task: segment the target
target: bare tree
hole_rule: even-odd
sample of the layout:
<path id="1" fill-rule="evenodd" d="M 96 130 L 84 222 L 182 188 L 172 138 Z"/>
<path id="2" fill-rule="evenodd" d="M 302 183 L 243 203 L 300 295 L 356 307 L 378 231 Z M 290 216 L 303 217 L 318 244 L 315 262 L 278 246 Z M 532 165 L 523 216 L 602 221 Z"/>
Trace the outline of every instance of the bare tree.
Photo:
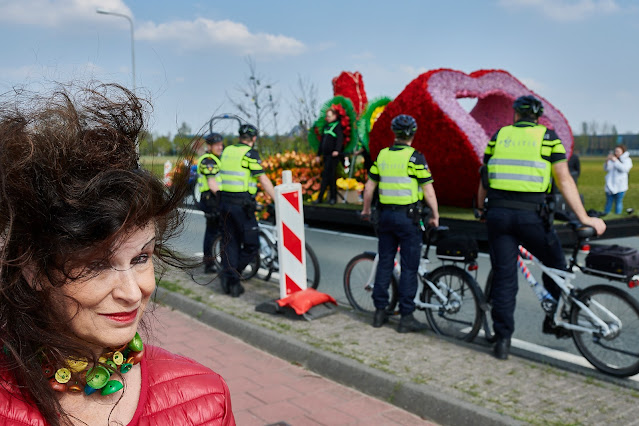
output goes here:
<path id="1" fill-rule="evenodd" d="M 260 132 L 263 132 L 262 126 L 266 124 L 267 117 L 272 114 L 275 131 L 277 135 L 277 116 L 276 107 L 279 103 L 272 93 L 273 83 L 264 79 L 257 71 L 257 67 L 253 57 L 247 56 L 246 61 L 249 70 L 249 74 L 243 84 L 237 86 L 235 89 L 237 93 L 235 97 L 231 96 L 227 93 L 228 98 L 238 111 L 258 128 Z"/>
<path id="2" fill-rule="evenodd" d="M 292 90 L 293 100 L 290 104 L 290 108 L 293 116 L 296 120 L 304 139 L 306 139 L 309 129 L 316 119 L 319 113 L 319 103 L 316 85 L 298 74 L 297 84 Z"/>

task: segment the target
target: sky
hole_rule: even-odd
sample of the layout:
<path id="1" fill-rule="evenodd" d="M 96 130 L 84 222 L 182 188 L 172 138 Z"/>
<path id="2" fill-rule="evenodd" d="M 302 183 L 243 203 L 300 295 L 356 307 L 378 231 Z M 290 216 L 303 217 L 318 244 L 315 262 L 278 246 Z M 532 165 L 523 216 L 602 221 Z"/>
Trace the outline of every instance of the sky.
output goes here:
<path id="1" fill-rule="evenodd" d="M 469 73 L 481 69 L 505 69 L 564 113 L 575 134 L 581 134 L 582 122 L 614 125 L 619 133 L 639 133 L 637 98 L 639 94 L 639 3 L 632 0 L 421 0 L 314 2 L 299 0 L 239 0 L 235 1 L 197 0 L 0 0 L 0 34 L 3 46 L 0 61 L 0 89 L 2 93 L 19 88 L 46 91 L 55 83 L 98 81 L 119 83 L 132 88 L 131 27 L 125 18 L 95 13 L 99 9 L 126 14 L 133 19 L 137 93 L 149 99 L 154 107 L 147 128 L 156 135 L 175 135 L 183 122 L 197 133 L 214 114 L 237 112 L 230 100 L 243 96 L 237 89 L 246 86 L 249 58 L 254 62 L 259 78 L 271 84 L 273 98 L 279 101 L 278 129 L 285 132 L 296 123 L 292 112 L 300 94 L 294 89 L 299 78 L 315 85 L 320 104 L 332 98 L 331 79 L 343 71 L 360 71 L 369 100 L 380 96 L 396 97 L 416 76 L 431 69 L 450 68 Z M 272 119 L 262 127 L 268 134 L 274 131 Z"/>

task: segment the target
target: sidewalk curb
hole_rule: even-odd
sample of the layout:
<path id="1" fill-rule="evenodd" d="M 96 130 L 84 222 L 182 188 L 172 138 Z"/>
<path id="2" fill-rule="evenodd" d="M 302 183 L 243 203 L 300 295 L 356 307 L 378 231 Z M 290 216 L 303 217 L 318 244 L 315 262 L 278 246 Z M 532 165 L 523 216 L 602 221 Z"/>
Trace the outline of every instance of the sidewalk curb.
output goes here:
<path id="1" fill-rule="evenodd" d="M 178 310 L 205 324 L 220 330 L 244 341 L 251 345 L 292 363 L 297 363 L 322 376 L 388 402 L 421 417 L 445 425 L 456 425 L 471 424 L 480 426 L 487 425 L 518 425 L 523 423 L 509 417 L 449 396 L 428 386 L 400 381 L 397 377 L 311 346 L 295 339 L 255 325 L 209 307 L 180 294 L 158 287 L 154 300 Z"/>

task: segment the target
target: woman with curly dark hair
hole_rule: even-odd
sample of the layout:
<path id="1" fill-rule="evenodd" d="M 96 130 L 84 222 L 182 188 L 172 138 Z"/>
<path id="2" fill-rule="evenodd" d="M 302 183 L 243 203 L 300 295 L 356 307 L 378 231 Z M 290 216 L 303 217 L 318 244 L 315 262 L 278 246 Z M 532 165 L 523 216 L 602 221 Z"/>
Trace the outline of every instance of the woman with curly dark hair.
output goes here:
<path id="1" fill-rule="evenodd" d="M 138 331 L 144 328 L 143 316 L 155 287 L 155 272 L 161 266 L 182 264 L 166 243 L 182 224 L 177 208 L 186 189 L 188 176 L 177 176 L 170 190 L 157 178 L 139 167 L 135 144 L 144 124 L 146 103 L 118 85 L 99 85 L 74 91 L 64 87 L 45 97 L 19 91 L 3 97 L 0 107 L 0 323 L 0 424 L 98 424 L 234 424 L 228 388 L 221 376 L 191 360 L 143 343 Z"/>

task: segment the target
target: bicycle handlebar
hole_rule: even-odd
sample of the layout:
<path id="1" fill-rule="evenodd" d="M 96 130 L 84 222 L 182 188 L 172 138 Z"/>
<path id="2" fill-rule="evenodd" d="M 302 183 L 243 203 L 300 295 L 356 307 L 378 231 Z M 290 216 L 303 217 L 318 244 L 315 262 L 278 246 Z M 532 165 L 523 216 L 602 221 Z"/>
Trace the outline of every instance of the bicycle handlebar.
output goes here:
<path id="1" fill-rule="evenodd" d="M 597 235 L 596 230 L 592 227 L 587 225 L 583 225 L 582 223 L 574 221 L 567 223 L 571 228 L 577 237 L 580 243 L 581 242 L 589 238 Z"/>

